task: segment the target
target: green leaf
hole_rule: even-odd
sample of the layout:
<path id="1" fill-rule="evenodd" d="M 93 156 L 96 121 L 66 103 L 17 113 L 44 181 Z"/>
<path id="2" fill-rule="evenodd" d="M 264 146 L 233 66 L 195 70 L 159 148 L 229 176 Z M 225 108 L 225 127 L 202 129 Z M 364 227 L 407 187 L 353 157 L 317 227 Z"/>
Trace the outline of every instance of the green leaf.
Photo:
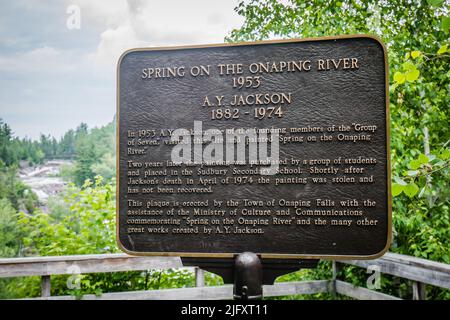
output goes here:
<path id="1" fill-rule="evenodd" d="M 409 176 L 414 177 L 418 175 L 419 173 L 419 171 L 417 170 L 409 170 L 405 173 Z"/>
<path id="2" fill-rule="evenodd" d="M 450 28 L 450 17 L 443 17 L 442 19 L 441 26 L 443 30 L 443 31 L 448 32 Z"/>
<path id="3" fill-rule="evenodd" d="M 411 52 L 411 56 L 414 60 L 415 59 L 421 55 L 421 52 L 419 51 L 413 51 Z"/>
<path id="4" fill-rule="evenodd" d="M 415 196 L 419 190 L 419 188 L 413 181 L 405 186 L 403 191 L 407 196 L 411 198 Z"/>
<path id="5" fill-rule="evenodd" d="M 412 170 L 415 170 L 419 168 L 421 164 L 421 162 L 419 160 L 415 159 L 414 159 L 410 161 L 409 166 Z"/>
<path id="6" fill-rule="evenodd" d="M 402 64 L 402 66 L 404 71 L 416 70 L 416 66 L 411 61 L 407 61 Z"/>
<path id="7" fill-rule="evenodd" d="M 447 44 L 442 46 L 441 46 L 439 50 L 437 52 L 438 55 L 443 54 L 447 52 L 447 48 L 448 46 Z"/>
<path id="8" fill-rule="evenodd" d="M 396 176 L 395 178 L 394 176 L 394 181 L 398 184 L 402 186 L 406 186 L 407 184 L 405 181 L 400 178 L 401 177 Z"/>
<path id="9" fill-rule="evenodd" d="M 397 71 L 394 75 L 394 80 L 397 84 L 401 84 L 405 82 L 406 78 L 404 74 L 400 72 Z"/>
<path id="10" fill-rule="evenodd" d="M 446 160 L 450 158 L 450 149 L 445 149 L 441 152 L 440 157 L 442 160 Z"/>
<path id="11" fill-rule="evenodd" d="M 402 193 L 402 192 L 404 188 L 405 187 L 401 185 L 396 183 L 393 183 L 392 186 L 392 196 L 394 197 Z"/>
<path id="12" fill-rule="evenodd" d="M 420 74 L 420 71 L 416 69 L 415 69 L 408 71 L 405 75 L 406 79 L 408 82 L 412 82 L 418 79 Z"/>
<path id="13" fill-rule="evenodd" d="M 423 176 L 419 176 L 417 185 L 420 186 L 418 187 L 425 186 L 427 183 L 427 177 Z"/>
<path id="14" fill-rule="evenodd" d="M 430 6 L 434 6 L 436 7 L 441 5 L 444 1 L 445 0 L 427 0 L 427 2 Z"/>
<path id="15" fill-rule="evenodd" d="M 424 195 L 426 188 L 426 186 L 424 186 L 421 190 L 418 196 L 420 198 Z"/>
<path id="16" fill-rule="evenodd" d="M 429 162 L 429 158 L 428 156 L 424 154 L 420 154 L 418 158 L 419 162 L 422 164 L 428 163 Z"/>

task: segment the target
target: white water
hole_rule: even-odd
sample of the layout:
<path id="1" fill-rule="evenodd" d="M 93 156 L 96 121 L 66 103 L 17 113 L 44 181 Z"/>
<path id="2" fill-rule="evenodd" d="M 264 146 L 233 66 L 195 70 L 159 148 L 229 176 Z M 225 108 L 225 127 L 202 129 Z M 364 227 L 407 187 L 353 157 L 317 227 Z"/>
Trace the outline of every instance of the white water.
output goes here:
<path id="1" fill-rule="evenodd" d="M 62 165 L 70 165 L 72 162 L 68 160 L 52 160 L 38 166 L 19 169 L 19 177 L 24 183 L 31 187 L 32 191 L 35 192 L 41 202 L 46 203 L 48 198 L 61 192 L 64 187 L 67 183 L 59 176 L 60 170 Z"/>

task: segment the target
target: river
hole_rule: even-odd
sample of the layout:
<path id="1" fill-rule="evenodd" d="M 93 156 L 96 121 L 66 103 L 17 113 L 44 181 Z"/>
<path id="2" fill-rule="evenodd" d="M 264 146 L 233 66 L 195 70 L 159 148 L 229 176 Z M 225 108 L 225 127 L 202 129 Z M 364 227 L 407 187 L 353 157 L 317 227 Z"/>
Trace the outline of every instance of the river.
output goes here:
<path id="1" fill-rule="evenodd" d="M 19 171 L 19 176 L 22 181 L 31 188 L 34 193 L 38 196 L 40 202 L 46 204 L 49 197 L 57 194 L 62 191 L 67 184 L 60 176 L 60 171 L 62 166 L 72 164 L 72 161 L 66 160 L 50 160 L 39 166 L 27 167 L 21 168 Z"/>

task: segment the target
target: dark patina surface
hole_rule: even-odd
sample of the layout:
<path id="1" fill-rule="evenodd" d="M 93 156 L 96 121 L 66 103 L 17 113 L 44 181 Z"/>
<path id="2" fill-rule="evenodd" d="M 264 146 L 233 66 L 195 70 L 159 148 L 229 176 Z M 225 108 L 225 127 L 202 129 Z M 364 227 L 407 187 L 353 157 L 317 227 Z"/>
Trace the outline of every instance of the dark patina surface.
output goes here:
<path id="1" fill-rule="evenodd" d="M 248 251 L 259 254 L 292 256 L 308 258 L 335 257 L 362 257 L 375 255 L 385 250 L 390 238 L 390 213 L 387 115 L 386 86 L 386 57 L 382 44 L 370 37 L 355 37 L 318 40 L 264 43 L 233 46 L 211 46 L 173 49 L 134 50 L 127 53 L 121 58 L 118 67 L 118 166 L 117 170 L 118 206 L 117 210 L 118 240 L 124 250 L 132 253 L 151 254 L 169 254 L 220 257 Z M 360 184 L 345 184 L 243 185 L 216 185 L 212 194 L 144 194 L 131 195 L 127 193 L 127 161 L 131 159 L 142 161 L 161 161 L 170 160 L 171 148 L 165 145 L 153 146 L 145 156 L 127 154 L 127 130 L 192 128 L 194 121 L 203 121 L 203 129 L 252 128 L 313 126 L 325 126 L 332 124 L 370 123 L 377 126 L 377 131 L 371 142 L 357 143 L 347 142 L 280 144 L 280 157 L 293 157 L 299 159 L 350 157 L 375 157 L 378 163 L 369 169 L 376 183 Z M 345 197 L 362 199 L 367 198 L 377 202 L 376 208 L 370 210 L 366 217 L 379 220 L 377 226 L 356 228 L 319 226 L 276 225 L 264 226 L 264 235 L 228 234 L 127 234 L 127 199 L 132 198 L 145 202 L 150 200 L 165 201 L 221 200 L 266 199 L 340 199 Z M 237 63 L 247 64 L 259 61 L 304 60 L 326 59 L 332 57 L 357 57 L 360 64 L 359 70 L 284 73 L 263 75 L 264 84 L 256 90 L 242 89 L 239 93 L 264 92 L 293 92 L 293 101 L 282 118 L 258 120 L 251 116 L 242 116 L 236 121 L 213 121 L 207 109 L 201 107 L 205 95 L 234 95 L 237 91 L 230 86 L 230 77 L 214 75 L 203 77 L 149 81 L 141 79 L 142 67 L 182 65 L 186 66 Z"/>

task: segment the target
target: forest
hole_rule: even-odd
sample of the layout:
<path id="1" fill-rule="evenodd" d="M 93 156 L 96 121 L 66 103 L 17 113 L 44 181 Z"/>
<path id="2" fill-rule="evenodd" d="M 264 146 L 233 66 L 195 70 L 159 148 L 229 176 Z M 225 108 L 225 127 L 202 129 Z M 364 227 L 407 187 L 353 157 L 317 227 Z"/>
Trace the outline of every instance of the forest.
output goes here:
<path id="1" fill-rule="evenodd" d="M 252 0 L 240 1 L 235 10 L 245 21 L 240 28 L 232 30 L 225 38 L 225 42 L 302 38 L 349 34 L 376 34 L 388 47 L 390 113 L 393 213 L 393 242 L 389 251 L 450 264 L 450 189 L 449 182 L 450 146 L 450 128 L 449 124 L 450 88 L 450 2 L 441 0 L 406 0 L 386 1 L 349 0 L 333 1 L 317 0 L 301 1 Z M 8 124 L 0 120 L 0 257 L 113 253 L 118 253 L 115 236 L 115 120 L 100 128 L 90 128 L 82 123 L 77 128 L 67 131 L 59 140 L 47 135 L 41 135 L 39 140 L 15 137 Z M 145 272 L 130 272 L 81 275 L 81 288 L 71 290 L 65 285 L 67 276 L 52 276 L 52 295 L 72 294 L 78 296 L 85 294 L 131 290 L 184 287 L 194 286 L 194 275 L 186 271 L 168 270 L 149 270 Z M 20 166 L 41 164 L 50 159 L 73 159 L 73 165 L 63 169 L 61 174 L 69 184 L 63 192 L 50 200 L 45 211 L 40 207 L 36 195 L 16 176 Z M 40 295 L 40 279 L 33 277 L 0 280 L 0 298 L 15 298 Z M 317 269 L 305 270 L 283 276 L 277 281 L 295 281 L 331 277 L 331 262 L 321 261 Z M 406 281 L 382 275 L 380 292 L 411 298 L 411 288 Z M 367 276 L 363 270 L 347 265 L 342 272 L 354 285 L 364 285 Z M 434 288 L 427 292 L 427 299 L 450 299 L 449 290 Z M 207 273 L 207 285 L 220 284 L 221 278 Z M 328 294 L 315 294 L 313 299 L 332 299 Z M 312 297 L 297 295 L 284 299 L 308 299 Z"/>

